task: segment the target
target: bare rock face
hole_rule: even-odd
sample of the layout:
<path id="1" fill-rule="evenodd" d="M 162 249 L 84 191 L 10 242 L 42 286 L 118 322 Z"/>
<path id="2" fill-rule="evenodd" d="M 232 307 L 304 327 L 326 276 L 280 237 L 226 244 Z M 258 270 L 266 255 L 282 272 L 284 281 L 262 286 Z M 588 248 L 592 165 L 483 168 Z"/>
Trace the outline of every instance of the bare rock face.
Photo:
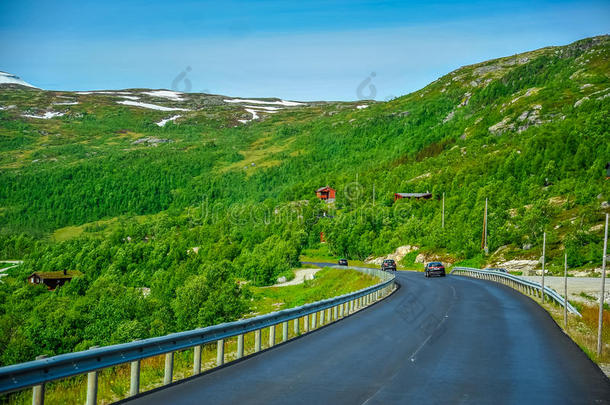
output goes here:
<path id="1" fill-rule="evenodd" d="M 277 278 L 277 283 L 285 283 L 287 280 L 285 276 L 282 276 Z"/>
<path id="2" fill-rule="evenodd" d="M 590 98 L 585 96 L 574 103 L 574 108 L 575 108 L 579 107 L 582 103 L 589 100 L 589 99 Z"/>
<path id="3" fill-rule="evenodd" d="M 449 267 L 453 265 L 454 261 L 452 259 L 434 254 L 425 254 L 421 253 L 423 254 L 418 254 L 415 260 L 415 263 L 421 263 L 423 264 L 435 261 L 443 263 L 444 267 Z"/>
<path id="4" fill-rule="evenodd" d="M 415 260 L 415 263 L 424 263 L 426 259 L 426 256 L 423 254 L 418 254 Z"/>
<path id="5" fill-rule="evenodd" d="M 514 260 L 510 260 L 506 262 L 497 264 L 499 268 L 500 267 L 505 268 L 510 271 L 515 271 L 530 272 L 534 270 L 539 263 L 539 260 L 520 260 L 516 259 Z"/>
<path id="6" fill-rule="evenodd" d="M 144 137 L 132 142 L 132 144 L 137 145 L 142 144 L 146 144 L 149 146 L 158 146 L 159 144 L 172 142 L 172 140 L 168 139 L 162 139 L 154 137 Z"/>
<path id="7" fill-rule="evenodd" d="M 365 263 L 380 265 L 382 264 L 384 260 L 389 259 L 395 260 L 397 263 L 401 260 L 408 254 L 419 249 L 419 246 L 404 245 L 406 246 L 401 246 L 396 249 L 394 253 L 388 254 L 390 255 L 375 258 L 371 257 L 366 259 Z"/>
<path id="8" fill-rule="evenodd" d="M 514 129 L 515 125 L 514 123 L 510 123 L 510 117 L 505 117 L 504 119 L 496 124 L 491 126 L 488 128 L 491 133 L 497 135 L 499 135 L 507 131 L 511 131 Z"/>

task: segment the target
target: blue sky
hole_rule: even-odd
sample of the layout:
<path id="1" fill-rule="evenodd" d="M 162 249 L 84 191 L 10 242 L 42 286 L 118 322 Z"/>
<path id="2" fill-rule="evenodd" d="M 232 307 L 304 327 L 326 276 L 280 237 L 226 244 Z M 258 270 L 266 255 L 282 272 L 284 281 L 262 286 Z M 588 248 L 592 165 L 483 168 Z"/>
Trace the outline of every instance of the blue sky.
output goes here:
<path id="1" fill-rule="evenodd" d="M 463 65 L 552 45 L 563 45 L 582 38 L 610 33 L 610 1 L 436 1 L 414 2 L 384 1 L 180 1 L 51 1 L 8 0 L 0 3 L 0 70 L 8 71 L 41 88 L 67 90 L 113 89 L 142 87 L 200 91 L 243 97 L 279 97 L 298 100 L 353 100 L 372 95 L 367 85 L 363 93 L 356 90 L 368 78 L 374 89 L 374 98 L 381 100 L 408 93 Z"/>

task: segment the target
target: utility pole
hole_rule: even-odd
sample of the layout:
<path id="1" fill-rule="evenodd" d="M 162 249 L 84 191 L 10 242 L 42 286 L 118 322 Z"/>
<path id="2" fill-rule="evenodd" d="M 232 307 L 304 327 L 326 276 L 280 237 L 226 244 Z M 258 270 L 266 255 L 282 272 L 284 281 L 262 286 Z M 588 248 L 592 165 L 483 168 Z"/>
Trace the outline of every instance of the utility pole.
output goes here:
<path id="1" fill-rule="evenodd" d="M 568 301 L 567 278 L 567 252 L 565 252 L 564 261 L 564 329 L 567 330 L 568 313 L 567 309 Z"/>
<path id="2" fill-rule="evenodd" d="M 445 194 L 443 191 L 442 198 L 442 228 L 446 227 L 445 226 Z"/>
<path id="3" fill-rule="evenodd" d="M 373 206 L 375 206 L 375 182 L 373 185 Z"/>
<path id="4" fill-rule="evenodd" d="M 602 351 L 602 341 L 603 315 L 604 298 L 605 290 L 606 267 L 607 255 L 607 250 L 608 228 L 608 214 L 606 214 L 605 223 L 605 231 L 603 251 L 602 272 L 602 283 L 601 290 L 599 311 L 598 326 L 597 353 L 598 359 L 601 355 Z"/>
<path id="5" fill-rule="evenodd" d="M 487 218 L 488 204 L 488 200 L 486 197 L 485 206 L 484 216 L 483 231 L 483 249 L 486 255 L 488 254 L 488 250 L 487 231 Z"/>
<path id="6" fill-rule="evenodd" d="M 544 305 L 545 299 L 545 257 L 546 237 L 546 232 L 544 232 L 543 237 L 543 242 L 542 263 L 542 280 L 541 284 L 542 288 L 542 302 Z"/>

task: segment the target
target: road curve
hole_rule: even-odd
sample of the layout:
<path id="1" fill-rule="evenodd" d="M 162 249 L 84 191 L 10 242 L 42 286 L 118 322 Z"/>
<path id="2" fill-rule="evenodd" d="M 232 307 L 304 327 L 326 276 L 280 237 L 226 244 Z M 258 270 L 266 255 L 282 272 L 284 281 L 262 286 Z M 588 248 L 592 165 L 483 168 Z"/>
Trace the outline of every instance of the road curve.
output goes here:
<path id="1" fill-rule="evenodd" d="M 398 272 L 397 279 L 402 288 L 385 300 L 334 324 L 230 366 L 135 398 L 129 403 L 144 404 L 439 404 L 469 403 L 496 404 L 610 404 L 610 383 L 600 370 L 560 329 L 546 312 L 529 298 L 505 286 L 488 281 L 450 275 L 445 278 L 425 279 L 422 273 Z"/>

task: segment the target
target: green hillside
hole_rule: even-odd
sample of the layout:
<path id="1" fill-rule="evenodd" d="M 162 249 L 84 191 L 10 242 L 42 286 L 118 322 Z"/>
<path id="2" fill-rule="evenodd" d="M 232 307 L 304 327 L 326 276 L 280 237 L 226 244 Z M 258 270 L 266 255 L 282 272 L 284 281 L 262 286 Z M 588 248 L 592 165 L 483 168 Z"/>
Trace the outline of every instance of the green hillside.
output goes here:
<path id="1" fill-rule="evenodd" d="M 390 253 L 402 245 L 416 245 L 418 250 L 403 260 L 408 265 L 417 254 L 482 265 L 515 258 L 539 259 L 544 231 L 547 235 L 550 269 L 560 268 L 566 248 L 571 267 L 587 271 L 600 266 L 603 230 L 599 225 L 609 208 L 610 183 L 604 169 L 610 158 L 610 36 L 601 36 L 463 67 L 442 77 L 418 91 L 390 101 L 286 103 L 277 99 L 236 101 L 230 97 L 188 93 L 177 98 L 141 89 L 86 94 L 0 86 L 0 259 L 23 259 L 25 264 L 10 271 L 0 285 L 0 365 L 29 360 L 42 352 L 50 354 L 151 336 L 238 318 L 249 312 L 250 292 L 235 280 L 259 286 L 270 284 L 296 266 L 304 250 L 361 260 Z M 25 283 L 31 272 L 65 270 L 79 270 L 83 275 L 53 292 Z M 486 197 L 489 203 L 489 257 L 481 252 L 482 216 Z M 393 200 L 394 192 L 432 192 L 433 198 L 425 201 Z M 338 191 L 334 205 L 316 199 L 315 190 L 327 184 Z M 200 307 L 196 323 L 185 308 L 194 304 Z M 441 228 L 441 194 L 445 193 L 445 228 Z M 173 110 L 159 111 L 135 104 L 144 103 Z M 180 115 L 162 127 L 156 123 Z M 320 231 L 328 242 L 321 248 Z"/>

